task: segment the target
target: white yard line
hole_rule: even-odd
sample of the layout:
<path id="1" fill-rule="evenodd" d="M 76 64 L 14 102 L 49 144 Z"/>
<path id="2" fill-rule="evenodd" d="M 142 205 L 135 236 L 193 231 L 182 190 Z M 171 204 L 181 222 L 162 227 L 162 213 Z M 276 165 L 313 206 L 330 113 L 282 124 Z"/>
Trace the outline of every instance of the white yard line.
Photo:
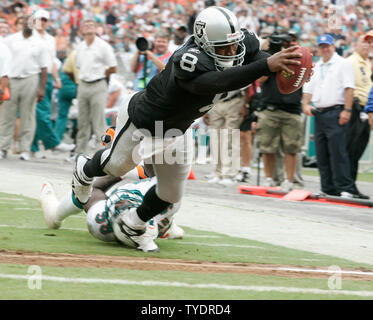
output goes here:
<path id="1" fill-rule="evenodd" d="M 238 248 L 263 249 L 264 251 L 264 248 L 256 246 L 244 245 L 240 245 L 221 243 L 214 243 L 210 244 L 208 243 L 190 242 L 183 240 L 182 240 L 178 242 L 178 244 L 182 244 L 186 245 L 186 244 L 202 246 L 215 247 L 233 247 Z M 188 237 L 187 235 L 186 237 Z"/>
<path id="2" fill-rule="evenodd" d="M 206 235 L 189 235 L 188 233 L 187 237 L 190 238 L 212 238 L 210 239 L 218 238 L 222 238 L 222 236 Z"/>
<path id="3" fill-rule="evenodd" d="M 342 274 L 349 275 L 356 275 L 373 276 L 373 272 L 356 271 L 344 270 L 337 271 L 335 270 L 315 269 L 294 268 L 288 268 L 280 267 L 276 269 L 282 271 L 300 272 L 304 272 L 319 273 L 334 274 L 339 274 L 344 275 Z"/>
<path id="4" fill-rule="evenodd" d="M 190 242 L 183 240 L 182 240 L 178 242 L 178 244 L 182 244 L 187 245 L 185 244 L 192 245 L 204 246 L 211 247 L 227 247 L 246 248 L 250 248 L 261 249 L 265 249 L 257 246 L 241 245 L 240 245 L 221 243 L 216 243 L 212 244 L 195 242 Z M 0 228 L 3 227 L 9 227 L 19 229 L 44 229 L 43 227 L 23 226 L 10 225 L 4 224 L 0 224 Z M 65 230 L 86 231 L 88 231 L 88 229 L 78 228 L 70 228 L 64 227 L 61 229 Z M 186 234 L 185 237 L 188 238 L 192 238 L 195 236 Z M 53 231 L 53 229 L 47 229 L 45 230 Z"/>
<path id="5" fill-rule="evenodd" d="M 3 227 L 9 227 L 19 229 L 44 229 L 44 227 L 40 227 L 26 226 L 19 226 L 3 224 L 0 224 L 0 228 Z M 78 228 L 65 228 L 64 226 L 63 230 L 67 230 L 82 231 L 88 231 L 88 229 Z M 52 229 L 47 229 L 45 226 L 45 231 L 55 231 Z"/>
<path id="6" fill-rule="evenodd" d="M 24 203 L 17 203 L 20 204 L 26 204 L 28 203 L 22 201 L 26 201 L 24 199 L 18 198 L 12 198 L 6 197 L 8 198 L 0 198 L 0 203 L 4 203 L 5 205 L 5 203 L 9 204 L 9 202 L 13 202 L 14 201 L 18 202 L 22 202 Z"/>
<path id="7" fill-rule="evenodd" d="M 41 280 L 46 281 L 70 283 L 95 284 L 131 285 L 152 287 L 156 286 L 167 287 L 176 287 L 196 289 L 214 289 L 232 291 L 276 292 L 285 293 L 297 293 L 323 295 L 347 295 L 365 297 L 373 297 L 373 291 L 361 291 L 339 290 L 329 290 L 314 288 L 283 287 L 271 286 L 245 286 L 224 284 L 206 283 L 193 284 L 181 282 L 155 281 L 140 281 L 117 279 L 84 278 L 74 278 L 50 276 L 42 275 Z M 0 274 L 0 278 L 4 279 L 19 280 L 29 280 L 31 275 Z"/>

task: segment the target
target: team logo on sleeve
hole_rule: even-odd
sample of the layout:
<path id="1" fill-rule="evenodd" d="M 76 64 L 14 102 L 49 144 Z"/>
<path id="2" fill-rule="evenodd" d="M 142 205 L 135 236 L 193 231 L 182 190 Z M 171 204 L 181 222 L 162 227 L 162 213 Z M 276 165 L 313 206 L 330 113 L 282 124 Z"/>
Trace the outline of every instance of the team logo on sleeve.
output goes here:
<path id="1" fill-rule="evenodd" d="M 195 24 L 195 33 L 198 38 L 202 38 L 206 24 L 206 23 L 201 21 L 197 21 Z"/>
<path id="2" fill-rule="evenodd" d="M 191 48 L 187 50 L 189 51 L 188 52 L 199 54 L 200 54 L 200 50 L 199 50 L 195 48 Z"/>

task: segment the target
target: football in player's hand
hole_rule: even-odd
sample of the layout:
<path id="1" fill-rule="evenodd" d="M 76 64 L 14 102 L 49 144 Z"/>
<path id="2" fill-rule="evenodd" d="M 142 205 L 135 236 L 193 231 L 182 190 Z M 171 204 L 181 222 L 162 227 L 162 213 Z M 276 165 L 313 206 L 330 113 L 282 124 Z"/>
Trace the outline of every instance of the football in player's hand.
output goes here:
<path id="1" fill-rule="evenodd" d="M 289 94 L 297 90 L 302 87 L 305 81 L 310 77 L 312 70 L 312 53 L 308 48 L 304 47 L 300 47 L 293 52 L 298 52 L 302 53 L 302 57 L 298 59 L 301 63 L 300 65 L 288 65 L 288 68 L 295 72 L 291 74 L 285 71 L 281 71 L 277 72 L 276 76 L 276 80 L 279 91 L 283 94 Z"/>

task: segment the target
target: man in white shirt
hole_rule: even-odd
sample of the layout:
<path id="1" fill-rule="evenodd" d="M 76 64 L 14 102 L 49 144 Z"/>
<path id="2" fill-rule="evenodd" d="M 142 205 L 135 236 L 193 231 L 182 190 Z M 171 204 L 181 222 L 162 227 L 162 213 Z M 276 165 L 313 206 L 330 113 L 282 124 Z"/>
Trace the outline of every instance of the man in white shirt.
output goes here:
<path id="1" fill-rule="evenodd" d="M 354 72 L 351 64 L 345 59 L 339 56 L 335 51 L 334 40 L 330 34 L 324 34 L 318 40 L 318 46 L 320 54 L 322 58 L 315 66 L 314 73 L 310 81 L 303 86 L 303 98 L 302 105 L 304 113 L 310 116 L 315 115 L 315 127 L 314 131 L 317 162 L 320 174 L 321 186 L 321 192 L 326 194 L 352 198 L 353 197 L 358 197 L 358 192 L 351 176 L 350 165 L 349 159 L 346 148 L 346 136 L 347 124 L 350 119 L 353 99 L 353 93 L 355 85 Z M 310 105 L 312 100 L 314 107 Z"/>
<path id="2" fill-rule="evenodd" d="M 25 17 L 22 31 L 9 36 L 3 40 L 10 50 L 12 59 L 9 65 L 9 70 L 8 75 L 11 94 L 10 100 L 4 102 L 3 109 L 0 121 L 0 159 L 5 159 L 7 152 L 10 148 L 14 130 L 18 107 L 19 107 L 21 124 L 19 136 L 20 148 L 20 160 L 29 160 L 30 156 L 29 153 L 35 130 L 35 112 L 36 102 L 40 102 L 44 97 L 45 89 L 47 78 L 47 57 L 46 50 L 43 43 L 33 35 L 33 31 L 30 27 L 29 21 L 30 17 Z"/>
<path id="3" fill-rule="evenodd" d="M 105 115 L 106 119 L 110 119 L 110 126 L 116 126 L 116 120 L 117 114 L 122 103 L 126 99 L 129 94 L 127 90 L 118 78 L 114 75 L 112 75 L 109 82 L 108 87 L 108 96 L 107 103 L 105 109 Z"/>
<path id="4" fill-rule="evenodd" d="M 7 35 L 8 37 L 9 31 L 9 26 L 6 20 L 2 18 L 0 18 L 0 39 L 5 38 Z"/>
<path id="5" fill-rule="evenodd" d="M 218 183 L 227 186 L 231 185 L 235 182 L 235 178 L 238 174 L 240 169 L 240 147 L 239 128 L 242 121 L 242 117 L 240 113 L 242 107 L 244 103 L 244 99 L 241 90 L 237 90 L 226 93 L 227 95 L 225 99 L 215 104 L 214 106 L 204 118 L 208 123 L 209 127 L 210 141 L 210 145 L 213 167 L 214 177 L 207 182 L 212 183 Z"/>
<path id="6" fill-rule="evenodd" d="M 84 35 L 84 39 L 77 48 L 76 65 L 79 70 L 78 107 L 78 128 L 76 148 L 76 153 L 85 153 L 92 131 L 96 138 L 96 146 L 101 144 L 100 138 L 105 131 L 107 127 L 104 110 L 106 105 L 108 90 L 108 82 L 111 74 L 116 73 L 117 64 L 113 48 L 107 42 L 96 36 L 96 23 L 91 19 L 86 19 L 83 23 L 82 30 Z"/>
<path id="7" fill-rule="evenodd" d="M 8 77 L 9 71 L 9 67 L 11 56 L 11 54 L 8 48 L 5 44 L 0 41 L 0 115 L 1 115 L 3 99 L 4 90 L 10 89 L 9 88 L 9 82 Z"/>
<path id="8" fill-rule="evenodd" d="M 61 80 L 60 80 L 57 66 L 55 62 L 57 60 L 56 55 L 56 39 L 46 31 L 49 19 L 49 12 L 45 10 L 37 10 L 34 15 L 34 36 L 42 42 L 44 43 L 47 53 L 47 69 L 48 77 L 44 99 L 38 103 L 36 107 L 36 125 L 35 136 L 31 148 L 33 155 L 38 158 L 42 157 L 39 151 L 39 141 L 42 141 L 46 151 L 50 149 L 57 151 L 70 151 L 76 146 L 62 143 L 54 131 L 52 122 L 50 118 L 51 112 L 51 104 L 53 88 L 61 89 Z"/>

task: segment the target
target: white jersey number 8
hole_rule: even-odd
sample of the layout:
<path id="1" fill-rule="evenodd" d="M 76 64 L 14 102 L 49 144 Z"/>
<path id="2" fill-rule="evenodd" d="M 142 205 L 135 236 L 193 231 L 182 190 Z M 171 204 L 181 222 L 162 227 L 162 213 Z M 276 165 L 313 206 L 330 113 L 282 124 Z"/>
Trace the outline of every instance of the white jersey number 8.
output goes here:
<path id="1" fill-rule="evenodd" d="M 195 66 L 197 63 L 198 59 L 195 55 L 188 53 L 184 53 L 182 57 L 181 56 L 180 65 L 181 69 L 185 70 L 186 71 L 192 72 L 195 70 Z"/>

